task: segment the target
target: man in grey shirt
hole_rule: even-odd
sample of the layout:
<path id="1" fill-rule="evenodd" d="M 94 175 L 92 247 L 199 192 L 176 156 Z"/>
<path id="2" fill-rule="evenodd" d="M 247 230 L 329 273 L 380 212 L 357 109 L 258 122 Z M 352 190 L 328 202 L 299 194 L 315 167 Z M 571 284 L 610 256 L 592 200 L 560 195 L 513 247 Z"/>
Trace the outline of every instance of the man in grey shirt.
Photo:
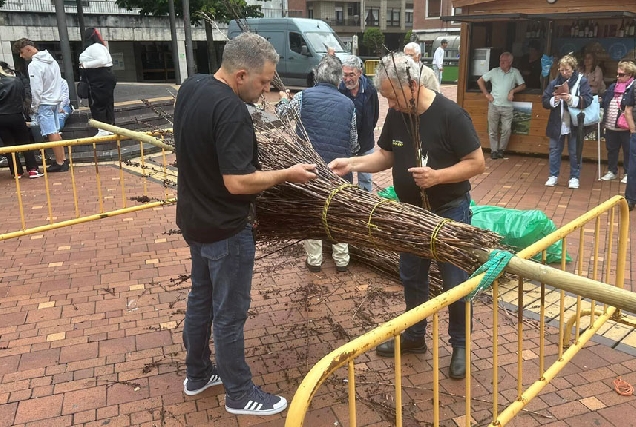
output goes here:
<path id="1" fill-rule="evenodd" d="M 511 66 L 513 61 L 513 56 L 510 52 L 505 52 L 500 55 L 500 66 L 489 71 L 479 78 L 478 84 L 482 92 L 489 101 L 488 118 L 489 137 L 491 152 L 491 159 L 500 159 L 504 157 L 504 152 L 507 146 L 511 133 L 511 129 L 513 117 L 513 102 L 514 94 L 525 89 L 526 85 L 519 71 Z M 492 89 L 489 93 L 486 87 L 486 82 L 491 82 Z M 501 133 L 498 139 L 499 124 L 501 123 Z"/>

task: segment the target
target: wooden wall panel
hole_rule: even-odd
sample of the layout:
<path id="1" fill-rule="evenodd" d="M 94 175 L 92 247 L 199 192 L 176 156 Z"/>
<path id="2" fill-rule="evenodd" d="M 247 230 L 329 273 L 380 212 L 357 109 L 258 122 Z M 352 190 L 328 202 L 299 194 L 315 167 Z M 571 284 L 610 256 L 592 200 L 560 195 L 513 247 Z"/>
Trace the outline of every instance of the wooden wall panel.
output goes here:
<path id="1" fill-rule="evenodd" d="M 508 146 L 508 151 L 516 153 L 525 154 L 548 155 L 549 151 L 549 139 L 544 135 L 549 114 L 549 110 L 543 108 L 540 95 L 535 95 L 526 94 L 519 96 L 519 101 L 533 102 L 532 116 L 529 135 L 522 135 L 512 134 Z M 481 93 L 471 92 L 464 93 L 464 102 L 462 106 L 469 114 L 480 139 L 482 148 L 489 149 L 490 145 L 487 130 L 487 120 L 488 102 Z M 584 145 L 583 156 L 585 160 L 597 160 L 597 141 L 585 141 Z M 607 161 L 607 155 L 604 141 L 601 141 L 601 157 L 602 161 Z M 564 153 L 567 153 L 567 149 L 564 149 Z"/>

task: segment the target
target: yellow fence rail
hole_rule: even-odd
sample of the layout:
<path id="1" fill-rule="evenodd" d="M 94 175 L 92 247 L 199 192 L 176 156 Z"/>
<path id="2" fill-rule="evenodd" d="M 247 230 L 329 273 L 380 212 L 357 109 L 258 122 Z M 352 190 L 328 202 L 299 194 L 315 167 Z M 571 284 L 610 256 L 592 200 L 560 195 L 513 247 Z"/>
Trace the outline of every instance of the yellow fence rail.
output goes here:
<path id="1" fill-rule="evenodd" d="M 12 156 L 14 166 L 15 198 L 20 218 L 19 226 L 12 230 L 3 230 L 0 234 L 0 241 L 128 213 L 175 203 L 176 199 L 165 184 L 175 175 L 169 171 L 165 153 L 174 149 L 151 134 L 129 130 L 91 120 L 88 124 L 113 132 L 113 135 L 16 146 L 0 147 L 0 154 Z M 56 174 L 54 179 L 46 170 L 46 159 L 45 150 L 64 146 L 68 154 L 70 181 L 74 210 L 73 218 L 57 220 L 52 193 L 52 180 L 55 185 L 62 185 L 59 179 L 67 173 Z M 27 204 L 25 198 L 36 199 L 43 193 L 40 186 L 32 191 L 33 185 L 26 192 L 17 173 L 16 161 L 19 153 L 27 151 L 40 151 L 42 161 L 45 201 L 48 216 L 42 218 L 32 214 L 27 215 Z M 121 203 L 107 210 L 104 200 L 115 198 L 104 194 L 104 183 L 102 177 L 105 165 L 117 165 L 119 174 L 111 179 L 119 181 L 119 189 L 121 196 Z M 140 194 L 136 194 L 135 199 L 141 201 L 142 205 L 128 206 L 131 193 L 127 191 L 124 172 L 127 168 L 143 177 L 143 188 Z M 121 139 L 129 139 L 139 141 L 140 146 L 139 163 L 136 168 L 130 168 L 122 158 Z M 96 201 L 86 199 L 86 176 L 78 177 L 78 170 L 85 172 L 90 164 L 94 172 L 97 197 L 97 210 L 87 213 L 85 208 Z M 116 143 L 118 158 L 115 162 L 97 162 L 97 147 L 103 144 L 111 144 Z M 79 165 L 73 161 L 73 147 L 92 145 L 93 153 L 93 163 Z M 144 143 L 151 144 L 161 150 L 157 156 L 162 159 L 157 167 L 147 165 Z M 149 178 L 154 178 L 164 183 L 162 192 L 154 191 L 151 199 L 147 183 Z M 31 206 L 31 213 L 34 208 L 42 206 Z"/>
<path id="2" fill-rule="evenodd" d="M 496 279 L 492 288 L 493 313 L 492 366 L 492 426 L 503 426 L 516 416 L 546 386 L 609 319 L 621 320 L 617 308 L 601 303 L 617 300 L 609 287 L 602 282 L 614 284 L 618 293 L 626 296 L 626 292 L 619 289 L 623 287 L 629 231 L 628 206 L 622 197 L 616 196 L 517 254 L 517 258 L 528 259 L 540 253 L 546 260 L 546 250 L 554 243 L 561 241 L 564 249 L 560 269 L 566 271 L 566 239 L 578 240 L 578 255 L 574 274 L 570 274 L 571 284 L 563 280 L 564 274 L 551 274 L 547 267 L 531 275 L 541 277 L 540 283 L 532 283 L 519 276 L 517 284 L 501 284 Z M 313 397 L 324 382 L 341 367 L 348 366 L 349 426 L 357 426 L 355 359 L 386 340 L 395 339 L 394 377 L 395 397 L 395 424 L 402 427 L 402 383 L 400 345 L 400 333 L 421 320 L 432 316 L 432 352 L 433 378 L 432 421 L 434 426 L 440 426 L 439 358 L 440 354 L 439 311 L 467 296 L 478 286 L 481 276 L 469 280 L 416 308 L 395 318 L 333 351 L 317 363 L 305 377 L 292 400 L 286 419 L 286 427 L 302 426 Z M 499 398 L 499 369 L 498 314 L 500 296 L 516 294 L 517 318 L 517 357 L 516 398 L 501 412 Z M 530 385 L 524 388 L 524 311 L 528 297 L 523 286 L 535 286 L 534 292 L 540 305 L 539 322 L 539 374 Z M 467 316 L 465 418 L 466 426 L 471 427 L 471 304 L 466 302 Z M 546 368 L 545 334 L 548 316 L 558 318 L 559 339 L 557 360 Z M 583 282 L 598 281 L 600 291 L 584 286 L 579 292 L 574 284 L 586 275 L 591 276 Z M 592 244 L 586 244 L 586 225 L 594 223 Z M 601 240 L 601 220 L 604 216 L 608 220 L 606 241 Z M 617 210 L 619 215 L 618 227 L 615 226 Z M 582 292 L 594 299 L 583 299 Z M 603 258 L 599 255 L 604 242 Z M 583 316 L 589 316 L 586 325 Z M 612 258 L 616 246 L 616 259 Z"/>

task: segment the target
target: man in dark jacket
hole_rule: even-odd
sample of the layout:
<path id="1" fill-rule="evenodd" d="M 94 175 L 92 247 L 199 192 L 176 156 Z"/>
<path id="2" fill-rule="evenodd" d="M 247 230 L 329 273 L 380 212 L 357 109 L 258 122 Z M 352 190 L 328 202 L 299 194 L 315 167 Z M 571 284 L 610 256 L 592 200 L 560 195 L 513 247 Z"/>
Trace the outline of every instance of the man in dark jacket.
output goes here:
<path id="1" fill-rule="evenodd" d="M 316 85 L 296 94 L 290 102 L 285 92 L 280 92 L 281 100 L 277 107 L 277 113 L 282 117 L 300 118 L 297 122 L 297 133 L 302 137 L 306 135 L 313 147 L 327 164 L 338 157 L 347 157 L 359 153 L 358 137 L 356 119 L 356 112 L 353 101 L 337 91 L 342 75 L 342 63 L 336 56 L 326 55 L 321 61 L 314 72 Z M 307 254 L 306 266 L 312 272 L 320 272 L 322 261 L 322 240 L 305 240 L 305 247 Z M 333 248 L 333 258 L 338 272 L 344 272 L 348 271 L 349 256 L 347 243 L 334 243 Z M 351 172 L 343 177 L 351 183 L 353 179 Z"/>
<path id="2" fill-rule="evenodd" d="M 362 61 L 356 56 L 350 56 L 343 61 L 343 79 L 339 86 L 339 91 L 352 100 L 355 106 L 358 140 L 360 148 L 359 152 L 353 154 L 362 155 L 370 154 L 374 151 L 375 141 L 374 132 L 379 116 L 379 101 L 377 92 L 373 84 L 366 76 L 362 74 Z M 370 192 L 372 191 L 372 176 L 370 173 L 358 172 L 357 177 L 359 187 Z"/>

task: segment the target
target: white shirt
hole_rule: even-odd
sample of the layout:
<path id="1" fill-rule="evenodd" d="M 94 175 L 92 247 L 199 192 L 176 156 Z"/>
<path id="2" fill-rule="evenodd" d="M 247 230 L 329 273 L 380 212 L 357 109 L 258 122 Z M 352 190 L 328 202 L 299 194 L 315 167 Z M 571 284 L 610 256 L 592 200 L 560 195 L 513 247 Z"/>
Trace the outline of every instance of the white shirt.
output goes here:
<path id="1" fill-rule="evenodd" d="M 84 68 L 93 68 L 112 67 L 112 58 L 105 46 L 99 43 L 94 43 L 89 46 L 81 53 L 79 57 L 79 61 Z"/>
<path id="2" fill-rule="evenodd" d="M 433 61 L 433 65 L 437 67 L 439 69 L 443 68 L 444 53 L 444 49 L 440 46 L 441 47 L 438 47 L 434 53 Z"/>

